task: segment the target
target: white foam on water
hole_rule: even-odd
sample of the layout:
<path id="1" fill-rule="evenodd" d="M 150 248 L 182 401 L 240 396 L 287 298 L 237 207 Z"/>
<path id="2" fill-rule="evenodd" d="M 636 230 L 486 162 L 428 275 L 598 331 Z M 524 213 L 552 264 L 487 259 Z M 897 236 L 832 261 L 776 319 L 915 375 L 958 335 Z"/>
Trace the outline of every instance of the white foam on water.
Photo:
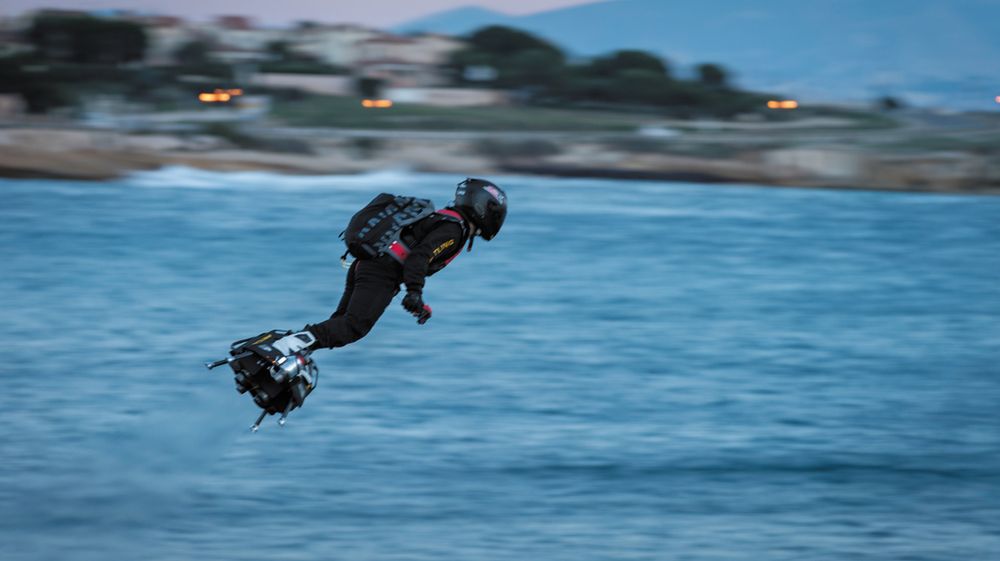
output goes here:
<path id="1" fill-rule="evenodd" d="M 402 185 L 413 181 L 413 172 L 391 169 L 367 173 L 348 175 L 290 175 L 271 172 L 251 171 L 227 172 L 203 170 L 184 166 L 171 166 L 153 171 L 135 172 L 121 182 L 131 187 L 170 189 L 232 190 L 245 191 L 264 190 L 268 191 L 289 190 L 293 191 L 323 189 L 370 191 L 380 186 Z"/>
<path id="2" fill-rule="evenodd" d="M 626 181 L 592 178 L 559 178 L 517 175 L 488 176 L 506 189 L 512 200 L 512 209 L 527 208 L 555 215 L 594 214 L 638 218 L 703 218 L 715 220 L 732 220 L 779 221 L 788 218 L 783 203 L 793 200 L 820 200 L 840 197 L 836 191 L 786 188 L 778 190 L 754 185 L 711 185 L 656 181 Z M 464 178 L 463 174 L 422 173 L 400 168 L 355 174 L 333 175 L 293 175 L 263 171 L 211 171 L 182 166 L 171 166 L 152 171 L 137 172 L 118 182 L 121 187 L 159 189 L 190 189 L 247 193 L 260 192 L 353 192 L 369 194 L 388 192 L 431 198 L 444 204 L 454 185 Z M 900 202 L 942 202 L 945 198 L 938 196 L 863 192 L 856 195 L 862 198 L 896 197 Z M 733 203 L 745 199 L 746 205 Z M 760 200 L 771 201 L 761 207 Z"/>

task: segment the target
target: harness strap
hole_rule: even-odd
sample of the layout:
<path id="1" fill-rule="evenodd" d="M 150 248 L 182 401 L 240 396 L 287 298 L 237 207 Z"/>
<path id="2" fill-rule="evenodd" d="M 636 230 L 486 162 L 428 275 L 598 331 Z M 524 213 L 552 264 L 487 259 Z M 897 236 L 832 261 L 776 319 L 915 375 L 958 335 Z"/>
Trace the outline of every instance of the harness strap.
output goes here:
<path id="1" fill-rule="evenodd" d="M 459 220 L 464 223 L 464 221 L 459 213 L 453 210 L 449 209 L 442 209 L 435 211 L 438 214 L 446 215 Z"/>
<path id="2" fill-rule="evenodd" d="M 411 249 L 399 239 L 391 243 L 386 253 L 402 265 L 411 253 Z M 466 230 L 465 223 L 460 214 L 453 210 L 447 209 L 442 209 L 434 212 L 459 221 L 463 228 L 464 233 Z M 444 262 L 445 266 L 451 263 L 462 251 L 458 251 Z"/>
<path id="3" fill-rule="evenodd" d="M 411 252 L 411 249 L 398 239 L 389 246 L 387 253 L 398 262 L 403 265 Z"/>
<path id="4" fill-rule="evenodd" d="M 436 211 L 437 214 L 441 214 L 458 220 L 461 225 L 463 230 L 463 234 L 468 230 L 464 220 L 458 212 L 450 209 L 442 209 Z M 445 267 L 461 254 L 461 247 L 452 256 L 445 261 Z"/>

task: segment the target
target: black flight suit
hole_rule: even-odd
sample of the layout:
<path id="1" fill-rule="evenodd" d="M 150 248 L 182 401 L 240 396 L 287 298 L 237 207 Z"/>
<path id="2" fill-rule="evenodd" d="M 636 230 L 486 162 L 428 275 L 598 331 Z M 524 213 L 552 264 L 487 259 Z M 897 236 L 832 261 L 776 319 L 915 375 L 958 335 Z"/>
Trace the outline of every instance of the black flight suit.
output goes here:
<path id="1" fill-rule="evenodd" d="M 416 223 L 404 230 L 401 239 L 412 249 L 403 266 L 390 255 L 383 255 L 375 259 L 354 261 L 347 274 L 345 291 L 336 310 L 328 320 L 305 327 L 317 338 L 317 346 L 321 348 L 334 348 L 344 346 L 362 338 L 370 331 L 399 290 L 399 286 L 402 282 L 408 290 L 422 290 L 425 278 L 444 268 L 450 260 L 460 252 L 466 240 L 466 228 L 452 219 L 435 214 Z"/>

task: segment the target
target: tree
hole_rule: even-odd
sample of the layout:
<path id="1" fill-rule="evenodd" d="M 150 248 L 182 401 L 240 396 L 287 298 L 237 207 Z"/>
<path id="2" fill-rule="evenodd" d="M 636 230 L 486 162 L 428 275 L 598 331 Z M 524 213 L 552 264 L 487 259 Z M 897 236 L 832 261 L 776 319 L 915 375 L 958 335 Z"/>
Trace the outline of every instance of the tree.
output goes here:
<path id="1" fill-rule="evenodd" d="M 373 77 L 362 77 L 357 80 L 356 85 L 358 93 L 363 97 L 368 98 L 375 98 L 380 97 L 380 93 L 383 85 L 383 80 Z"/>
<path id="2" fill-rule="evenodd" d="M 344 74 L 348 73 L 347 69 L 322 62 L 315 57 L 308 54 L 296 51 L 293 44 L 284 40 L 277 40 L 267 43 L 264 50 L 269 60 L 260 62 L 257 69 L 261 72 L 274 72 L 296 74 Z"/>
<path id="3" fill-rule="evenodd" d="M 468 69 L 473 68 L 493 69 L 489 74 L 495 73 L 496 79 L 492 81 L 499 87 L 540 89 L 558 81 L 565 66 L 565 55 L 561 50 L 544 40 L 522 31 L 501 26 L 491 26 L 476 31 L 469 39 L 469 47 L 452 54 L 450 65 L 459 82 L 470 81 Z"/>
<path id="4" fill-rule="evenodd" d="M 42 114 L 57 108 L 71 106 L 75 101 L 73 95 L 69 92 L 72 89 L 58 84 L 32 83 L 23 86 L 22 97 L 25 101 L 27 112 L 34 114 Z"/>
<path id="5" fill-rule="evenodd" d="M 727 87 L 728 77 L 726 72 L 721 66 L 710 63 L 706 63 L 698 66 L 697 68 L 698 80 L 704 85 L 718 88 Z"/>
<path id="6" fill-rule="evenodd" d="M 523 31 L 503 26 L 489 26 L 478 30 L 471 35 L 468 40 L 471 49 L 485 52 L 497 57 L 503 57 L 510 56 L 523 51 L 536 50 L 549 51 L 558 55 L 560 59 L 565 59 L 564 55 L 558 47 L 542 39 Z"/>
<path id="7" fill-rule="evenodd" d="M 644 105 L 657 105 L 662 104 L 673 81 L 670 76 L 668 65 L 656 55 L 642 51 L 632 50 L 623 50 L 593 59 L 586 64 L 572 66 L 565 72 L 566 76 L 563 87 L 559 88 L 559 93 L 569 99 L 586 102 L 617 103 L 636 103 Z"/>
<path id="8" fill-rule="evenodd" d="M 264 50 L 274 59 L 281 61 L 286 61 L 293 58 L 293 54 L 291 50 L 290 45 L 287 41 L 279 40 L 268 42 Z"/>
<path id="9" fill-rule="evenodd" d="M 623 71 L 613 80 L 613 85 L 616 101 L 655 105 L 663 104 L 666 100 L 672 82 L 662 74 L 652 70 L 640 68 L 631 68 Z"/>
<path id="10" fill-rule="evenodd" d="M 487 81 L 496 86 L 516 90 L 519 99 L 535 104 L 568 103 L 583 107 L 599 107 L 611 104 L 629 106 L 645 111 L 653 110 L 679 116 L 717 115 L 729 116 L 760 106 L 760 96 L 738 91 L 728 85 L 729 78 L 725 70 L 717 64 L 703 64 L 697 67 L 697 76 L 692 79 L 674 79 L 668 62 L 654 53 L 637 50 L 620 50 L 577 64 L 567 64 L 565 53 L 547 41 L 523 31 L 501 26 L 490 26 L 479 30 L 468 37 L 468 47 L 452 54 L 449 65 L 457 82 Z"/>
<path id="11" fill-rule="evenodd" d="M 144 28 L 136 23 L 117 20 L 106 20 L 88 16 L 62 16 L 42 15 L 34 19 L 28 33 L 28 37 L 36 52 L 46 59 L 84 64 L 117 64 L 142 60 L 147 46 L 147 39 Z"/>
<path id="12" fill-rule="evenodd" d="M 492 56 L 484 52 L 471 49 L 462 49 L 451 54 L 449 62 L 447 66 L 452 73 L 454 81 L 458 83 L 471 82 L 496 81 L 497 73 Z"/>
<path id="13" fill-rule="evenodd" d="M 629 70 L 640 70 L 652 73 L 668 79 L 671 74 L 665 62 L 655 55 L 646 52 L 634 50 L 624 50 L 615 52 L 608 56 L 595 58 L 586 68 L 588 72 L 595 76 L 611 77 Z"/>
<path id="14" fill-rule="evenodd" d="M 904 108 L 905 104 L 898 98 L 891 96 L 883 96 L 876 102 L 880 110 L 887 111 L 893 111 Z"/>
<path id="15" fill-rule="evenodd" d="M 616 94 L 613 89 L 611 80 L 604 78 L 590 76 L 577 68 L 570 67 L 565 80 L 559 86 L 555 92 L 558 97 L 573 101 L 600 102 L 610 102 L 614 100 Z"/>
<path id="16" fill-rule="evenodd" d="M 559 54 L 544 50 L 527 50 L 517 54 L 501 66 L 499 79 L 501 84 L 516 86 L 529 86 L 537 88 L 551 85 L 559 81 L 562 75 L 563 61 Z"/>
<path id="17" fill-rule="evenodd" d="M 210 62 L 211 58 L 210 53 L 211 49 L 211 45 L 207 42 L 203 40 L 192 40 L 183 44 L 174 51 L 173 56 L 178 63 L 188 65 L 198 65 Z"/>

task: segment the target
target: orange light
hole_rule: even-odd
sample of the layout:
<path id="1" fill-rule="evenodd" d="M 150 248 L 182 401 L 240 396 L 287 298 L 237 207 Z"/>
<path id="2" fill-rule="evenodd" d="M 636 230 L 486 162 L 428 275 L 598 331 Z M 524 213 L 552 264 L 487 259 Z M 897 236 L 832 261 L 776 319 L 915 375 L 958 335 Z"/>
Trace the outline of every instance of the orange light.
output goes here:
<path id="1" fill-rule="evenodd" d="M 241 90 L 226 90 L 217 89 L 213 92 L 204 92 L 199 94 L 198 97 L 199 101 L 206 103 L 224 103 L 230 101 L 234 95 L 242 95 Z M 234 93 L 235 91 L 239 91 L 241 93 Z"/>
<path id="2" fill-rule="evenodd" d="M 393 106 L 393 101 L 386 99 L 378 99 L 374 100 L 370 99 L 363 99 L 362 102 L 362 106 L 366 108 L 389 108 Z"/>
<path id="3" fill-rule="evenodd" d="M 773 109 L 783 109 L 787 110 L 796 109 L 799 107 L 799 103 L 794 100 L 772 100 L 767 103 L 768 108 Z"/>
<path id="4" fill-rule="evenodd" d="M 243 95 L 243 90 L 238 88 L 234 89 L 232 89 L 226 90 L 226 94 L 227 93 L 231 96 L 239 96 Z"/>
<path id="5" fill-rule="evenodd" d="M 995 97 L 995 99 L 996 103 L 1000 104 L 1000 95 L 999 95 Z"/>

